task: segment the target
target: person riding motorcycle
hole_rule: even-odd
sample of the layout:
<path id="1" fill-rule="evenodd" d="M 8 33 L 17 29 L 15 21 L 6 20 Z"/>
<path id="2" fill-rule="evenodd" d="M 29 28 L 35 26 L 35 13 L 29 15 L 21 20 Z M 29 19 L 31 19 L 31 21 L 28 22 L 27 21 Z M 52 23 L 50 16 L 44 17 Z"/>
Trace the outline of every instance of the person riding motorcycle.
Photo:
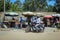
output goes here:
<path id="1" fill-rule="evenodd" d="M 41 20 L 39 16 L 38 16 L 34 18 L 33 19 L 31 23 L 33 31 L 37 31 L 37 32 L 41 29 L 40 24 L 41 26 Z"/>

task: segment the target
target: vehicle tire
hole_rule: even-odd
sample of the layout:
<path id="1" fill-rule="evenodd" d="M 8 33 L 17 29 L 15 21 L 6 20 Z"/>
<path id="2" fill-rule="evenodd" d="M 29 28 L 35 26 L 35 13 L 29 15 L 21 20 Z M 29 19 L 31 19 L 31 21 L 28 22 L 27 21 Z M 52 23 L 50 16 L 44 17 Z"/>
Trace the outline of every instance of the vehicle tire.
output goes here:
<path id="1" fill-rule="evenodd" d="M 44 32 L 44 27 L 42 26 L 39 27 L 39 32 Z"/>
<path id="2" fill-rule="evenodd" d="M 31 27 L 27 26 L 25 30 L 25 32 L 30 32 L 31 31 Z"/>

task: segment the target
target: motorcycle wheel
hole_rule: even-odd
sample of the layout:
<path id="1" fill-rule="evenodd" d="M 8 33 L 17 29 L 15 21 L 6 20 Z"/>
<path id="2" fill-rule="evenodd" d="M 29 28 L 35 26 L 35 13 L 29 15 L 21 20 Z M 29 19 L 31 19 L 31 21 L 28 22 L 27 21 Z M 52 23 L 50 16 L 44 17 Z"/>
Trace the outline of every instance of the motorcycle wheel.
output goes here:
<path id="1" fill-rule="evenodd" d="M 25 30 L 25 32 L 30 32 L 31 30 L 31 29 L 28 25 Z"/>

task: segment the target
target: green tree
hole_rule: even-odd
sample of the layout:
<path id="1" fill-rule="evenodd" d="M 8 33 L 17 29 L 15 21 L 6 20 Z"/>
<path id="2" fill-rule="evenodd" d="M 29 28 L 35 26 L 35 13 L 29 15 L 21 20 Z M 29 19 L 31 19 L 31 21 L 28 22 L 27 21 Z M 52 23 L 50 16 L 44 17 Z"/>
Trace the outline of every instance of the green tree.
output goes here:
<path id="1" fill-rule="evenodd" d="M 10 10 L 11 4 L 10 0 L 5 0 L 5 9 L 6 11 Z M 0 7 L 0 12 L 3 11 L 4 11 L 4 0 L 1 0 L 0 3 L 1 4 Z"/>
<path id="2" fill-rule="evenodd" d="M 18 9 L 16 5 L 12 3 L 11 3 L 10 7 L 11 6 L 9 11 L 17 11 Z"/>
<path id="3" fill-rule="evenodd" d="M 4 8 L 4 0 L 0 0 L 0 12 L 5 10 L 3 10 Z"/>
<path id="4" fill-rule="evenodd" d="M 56 6 L 57 12 L 60 12 L 60 0 L 56 0 Z"/>
<path id="5" fill-rule="evenodd" d="M 5 6 L 6 4 L 5 9 L 7 11 L 9 11 L 10 10 L 11 4 L 10 0 L 6 0 Z"/>
<path id="6" fill-rule="evenodd" d="M 57 12 L 56 6 L 53 7 L 53 12 Z"/>
<path id="7" fill-rule="evenodd" d="M 53 12 L 53 7 L 55 6 L 48 6 L 48 12 Z"/>
<path id="8" fill-rule="evenodd" d="M 42 9 L 46 7 L 46 0 L 25 0 L 24 6 L 24 10 L 29 11 L 42 11 Z"/>
<path id="9" fill-rule="evenodd" d="M 23 5 L 23 10 L 25 11 L 29 11 L 29 6 L 31 2 L 31 0 L 25 0 L 25 1 Z"/>
<path id="10" fill-rule="evenodd" d="M 21 0 L 16 0 L 14 3 L 15 7 L 17 7 L 17 10 L 15 11 L 21 11 L 22 7 L 21 8 L 22 5 L 20 1 Z"/>

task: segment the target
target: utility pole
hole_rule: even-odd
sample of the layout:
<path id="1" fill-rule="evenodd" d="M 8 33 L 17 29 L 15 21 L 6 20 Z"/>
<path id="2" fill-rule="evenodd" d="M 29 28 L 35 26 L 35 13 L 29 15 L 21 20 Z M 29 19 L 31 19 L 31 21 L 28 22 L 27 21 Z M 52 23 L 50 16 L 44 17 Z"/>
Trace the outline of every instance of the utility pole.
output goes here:
<path id="1" fill-rule="evenodd" d="M 3 22 L 5 19 L 5 0 L 4 1 L 4 15 Z"/>
<path id="2" fill-rule="evenodd" d="M 5 0 L 4 1 L 4 15 L 5 13 Z"/>

